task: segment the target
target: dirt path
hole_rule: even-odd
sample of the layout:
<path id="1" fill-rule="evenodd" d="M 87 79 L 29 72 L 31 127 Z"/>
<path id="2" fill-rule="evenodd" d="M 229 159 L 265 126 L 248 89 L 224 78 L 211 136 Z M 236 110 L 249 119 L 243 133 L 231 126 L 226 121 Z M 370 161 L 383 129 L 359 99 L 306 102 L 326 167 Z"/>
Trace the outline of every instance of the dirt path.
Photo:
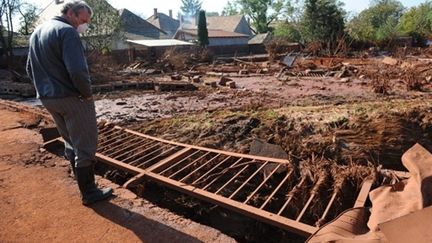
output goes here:
<path id="1" fill-rule="evenodd" d="M 40 149 L 42 139 L 36 131 L 22 128 L 23 125 L 34 119 L 33 115 L 13 112 L 0 107 L 0 242 L 233 242 L 232 239 L 211 228 L 197 224 L 191 221 L 172 214 L 166 210 L 158 208 L 145 200 L 139 199 L 132 193 L 112 184 L 117 196 L 109 201 L 96 204 L 91 208 L 82 206 L 79 197 L 79 193 L 73 180 L 67 176 L 67 162 Z M 110 184 L 110 182 L 99 178 L 98 183 L 103 184 Z"/>

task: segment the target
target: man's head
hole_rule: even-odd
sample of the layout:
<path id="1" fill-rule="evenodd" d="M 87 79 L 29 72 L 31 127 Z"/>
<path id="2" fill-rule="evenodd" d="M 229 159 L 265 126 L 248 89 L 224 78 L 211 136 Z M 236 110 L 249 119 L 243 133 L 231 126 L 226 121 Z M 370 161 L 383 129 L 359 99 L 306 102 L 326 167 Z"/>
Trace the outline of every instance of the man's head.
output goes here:
<path id="1" fill-rule="evenodd" d="M 71 1 L 73 2 L 66 3 L 63 7 L 61 11 L 63 17 L 67 19 L 74 28 L 79 29 L 79 25 L 89 24 L 92 16 L 93 12 L 91 8 L 86 2 L 82 1 Z"/>

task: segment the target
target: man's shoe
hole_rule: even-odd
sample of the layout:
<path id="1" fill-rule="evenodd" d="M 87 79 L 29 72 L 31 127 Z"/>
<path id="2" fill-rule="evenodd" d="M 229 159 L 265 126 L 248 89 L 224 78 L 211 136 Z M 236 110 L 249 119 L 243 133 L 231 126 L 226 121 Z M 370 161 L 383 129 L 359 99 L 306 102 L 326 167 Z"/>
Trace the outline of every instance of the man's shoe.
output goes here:
<path id="1" fill-rule="evenodd" d="M 79 189 L 81 193 L 82 199 L 82 203 L 87 206 L 92 204 L 98 201 L 103 200 L 111 196 L 113 191 L 112 188 L 104 188 L 100 189 L 96 186 L 95 182 L 94 173 L 94 166 L 75 168 L 76 176 Z"/>
<path id="2" fill-rule="evenodd" d="M 113 192 L 112 188 L 106 188 L 98 189 L 100 188 L 96 188 L 91 191 L 86 193 L 87 194 L 82 195 L 82 204 L 88 206 L 98 201 L 104 200 L 105 199 L 111 196 Z"/>

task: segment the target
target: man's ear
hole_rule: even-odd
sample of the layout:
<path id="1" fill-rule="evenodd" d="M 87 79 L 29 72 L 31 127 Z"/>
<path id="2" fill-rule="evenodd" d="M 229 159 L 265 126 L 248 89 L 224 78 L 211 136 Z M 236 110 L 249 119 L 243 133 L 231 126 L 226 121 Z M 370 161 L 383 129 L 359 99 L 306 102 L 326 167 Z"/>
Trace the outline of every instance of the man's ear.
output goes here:
<path id="1" fill-rule="evenodd" d="M 73 17 L 75 15 L 72 9 L 69 9 L 66 14 L 68 17 Z"/>

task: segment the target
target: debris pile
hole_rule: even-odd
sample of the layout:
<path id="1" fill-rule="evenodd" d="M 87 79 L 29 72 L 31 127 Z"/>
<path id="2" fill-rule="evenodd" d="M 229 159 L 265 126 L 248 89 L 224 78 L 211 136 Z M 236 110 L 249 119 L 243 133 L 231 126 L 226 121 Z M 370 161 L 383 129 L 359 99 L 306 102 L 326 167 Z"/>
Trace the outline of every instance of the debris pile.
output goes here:
<path id="1" fill-rule="evenodd" d="M 397 178 L 398 180 L 390 184 L 383 185 L 370 192 L 369 195 L 372 205 L 369 216 L 369 209 L 364 207 L 351 209 L 345 212 L 334 221 L 317 231 L 307 242 L 311 243 L 316 242 L 321 242 L 352 241 L 365 243 L 372 242 L 430 242 L 432 239 L 431 235 L 427 233 L 430 228 L 430 222 L 432 214 L 432 196 L 431 192 L 432 184 L 430 177 L 432 174 L 432 154 L 417 143 L 403 155 L 402 162 L 410 172 L 407 177 Z"/>
<path id="2" fill-rule="evenodd" d="M 14 71 L 5 70 L 0 68 L 0 95 L 9 95 L 27 97 L 33 97 L 37 94 L 30 79 L 25 76 L 18 73 Z"/>

